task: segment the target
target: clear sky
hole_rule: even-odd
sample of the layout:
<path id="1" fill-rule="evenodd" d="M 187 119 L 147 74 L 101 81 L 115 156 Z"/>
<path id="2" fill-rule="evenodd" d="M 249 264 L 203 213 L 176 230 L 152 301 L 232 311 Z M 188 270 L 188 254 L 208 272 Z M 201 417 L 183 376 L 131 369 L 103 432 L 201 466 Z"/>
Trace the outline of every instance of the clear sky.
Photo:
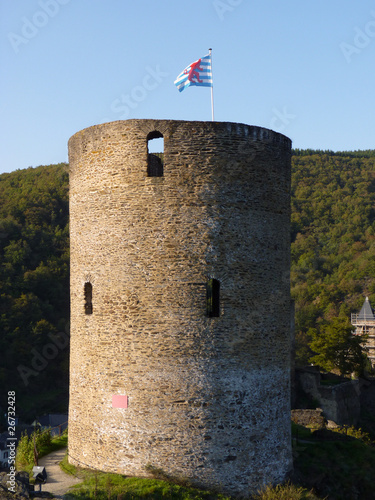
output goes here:
<path id="1" fill-rule="evenodd" d="M 213 65 L 215 120 L 239 122 L 271 128 L 292 138 L 294 148 L 330 149 L 335 151 L 365 149 L 375 149 L 375 2 L 371 0 L 195 0 L 184 1 L 168 0 L 0 0 L 0 72 L 1 82 L 0 105 L 0 172 L 67 161 L 67 142 L 70 136 L 83 128 L 103 122 L 132 118 L 149 118 L 195 120 L 211 120 L 210 88 L 191 87 L 180 93 L 173 83 L 178 74 L 188 65 L 212 49 Z"/>

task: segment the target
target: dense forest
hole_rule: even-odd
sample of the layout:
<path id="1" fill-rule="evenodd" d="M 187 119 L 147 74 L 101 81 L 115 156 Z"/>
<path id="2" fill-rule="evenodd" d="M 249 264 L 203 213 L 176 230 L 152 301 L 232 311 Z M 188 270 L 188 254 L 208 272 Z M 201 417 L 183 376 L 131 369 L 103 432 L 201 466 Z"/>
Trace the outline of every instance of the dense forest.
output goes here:
<path id="1" fill-rule="evenodd" d="M 60 164 L 27 169 L 0 175 L 0 351 L 2 358 L 0 373 L 1 392 L 0 407 L 6 408 L 7 390 L 16 390 L 18 413 L 28 422 L 46 412 L 66 411 L 68 396 L 69 270 L 68 209 L 68 165 Z M 360 151 L 337 153 L 331 151 L 293 150 L 292 162 L 291 288 L 296 310 L 296 363 L 301 365 L 308 363 L 312 353 L 309 346 L 312 328 L 318 332 L 321 327 L 338 317 L 350 317 L 350 313 L 359 311 L 366 294 L 375 305 L 375 151 Z"/>
<path id="2" fill-rule="evenodd" d="M 309 339 L 308 333 L 310 329 L 316 329 L 337 317 L 345 317 L 350 319 L 350 313 L 359 311 L 367 294 L 374 305 L 375 302 L 375 151 L 337 153 L 317 151 L 302 151 L 296 150 L 292 158 L 292 170 L 291 287 L 296 309 L 296 364 L 306 364 L 311 354 L 308 347 Z"/>
<path id="3" fill-rule="evenodd" d="M 69 243 L 68 220 L 68 165 L 60 164 L 17 171 L 0 175 L 0 355 L 2 359 L 0 365 L 1 407 L 5 410 L 8 391 L 16 391 L 16 407 L 19 415 L 30 421 L 46 412 L 66 411 L 68 396 L 68 353 L 67 342 L 69 330 Z"/>

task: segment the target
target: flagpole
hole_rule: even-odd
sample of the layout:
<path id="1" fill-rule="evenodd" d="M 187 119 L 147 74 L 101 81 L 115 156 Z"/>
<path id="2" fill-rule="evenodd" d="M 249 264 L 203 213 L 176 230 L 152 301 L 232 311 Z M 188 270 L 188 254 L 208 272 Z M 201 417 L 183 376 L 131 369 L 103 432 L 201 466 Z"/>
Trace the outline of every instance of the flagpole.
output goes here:
<path id="1" fill-rule="evenodd" d="M 211 95 L 211 103 L 212 117 L 212 121 L 214 121 L 214 109 L 213 92 L 213 75 L 212 78 Z M 211 72 L 212 70 L 212 48 L 209 49 L 209 53 L 211 60 Z"/>

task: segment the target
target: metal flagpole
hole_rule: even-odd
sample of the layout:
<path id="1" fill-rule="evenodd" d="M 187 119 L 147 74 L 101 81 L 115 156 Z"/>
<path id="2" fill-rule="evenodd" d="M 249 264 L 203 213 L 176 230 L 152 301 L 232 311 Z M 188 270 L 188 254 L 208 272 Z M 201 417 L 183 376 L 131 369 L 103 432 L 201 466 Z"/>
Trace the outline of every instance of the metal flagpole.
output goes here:
<path id="1" fill-rule="evenodd" d="M 213 76 L 212 74 L 212 78 L 211 95 L 211 101 L 212 117 L 212 121 L 214 121 L 214 110 L 213 93 Z M 211 73 L 212 71 L 212 48 L 211 49 L 210 47 L 209 52 L 211 63 Z"/>

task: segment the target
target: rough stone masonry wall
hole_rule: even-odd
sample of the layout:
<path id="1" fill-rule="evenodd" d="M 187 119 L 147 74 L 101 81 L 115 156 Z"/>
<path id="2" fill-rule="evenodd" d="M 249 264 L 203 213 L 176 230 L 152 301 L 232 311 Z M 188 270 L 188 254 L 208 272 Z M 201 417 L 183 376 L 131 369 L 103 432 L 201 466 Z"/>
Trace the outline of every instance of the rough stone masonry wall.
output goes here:
<path id="1" fill-rule="evenodd" d="M 314 368 L 305 368 L 296 370 L 297 383 L 302 389 L 306 393 L 318 401 L 319 405 L 322 409 L 325 417 L 339 425 L 357 425 L 359 420 L 361 407 L 360 402 L 361 385 L 359 380 L 353 380 L 336 385 L 328 386 L 321 385 L 321 374 Z"/>
<path id="2" fill-rule="evenodd" d="M 69 141 L 70 172 L 71 284 L 71 362 L 69 432 L 69 452 L 73 463 L 82 462 L 96 468 L 131 475 L 148 476 L 148 466 L 161 467 L 167 474 L 189 478 L 194 484 L 220 488 L 232 494 L 246 494 L 263 484 L 282 480 L 292 467 L 290 425 L 290 301 L 289 292 L 290 140 L 282 135 L 262 128 L 233 123 L 138 120 L 128 120 L 94 126 L 77 133 Z M 157 131 L 164 136 L 164 176 L 147 177 L 147 135 Z M 220 317 L 206 316 L 206 283 L 210 277 L 220 281 Z M 84 287 L 89 282 L 92 286 L 92 315 L 85 314 Z M 112 408 L 112 395 L 128 395 L 128 408 Z"/>

